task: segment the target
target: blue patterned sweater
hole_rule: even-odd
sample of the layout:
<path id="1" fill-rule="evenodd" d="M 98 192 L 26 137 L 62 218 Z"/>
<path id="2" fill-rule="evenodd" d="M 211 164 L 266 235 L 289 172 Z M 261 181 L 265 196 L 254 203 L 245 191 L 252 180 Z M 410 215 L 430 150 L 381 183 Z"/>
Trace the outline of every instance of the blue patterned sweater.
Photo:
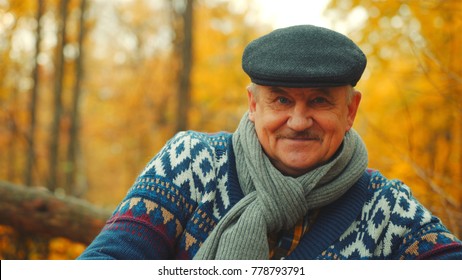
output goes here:
<path id="1" fill-rule="evenodd" d="M 191 131 L 177 134 L 148 164 L 136 180 L 101 232 L 78 259 L 191 259 L 215 226 L 231 207 L 243 197 L 238 181 L 230 133 L 206 134 Z M 462 259 L 462 243 L 443 226 L 439 219 L 431 215 L 411 194 L 409 188 L 400 181 L 387 179 L 378 172 L 368 170 L 349 191 L 334 203 L 317 211 L 316 217 L 310 218 L 309 230 L 302 236 L 296 248 L 287 255 L 285 259 Z"/>

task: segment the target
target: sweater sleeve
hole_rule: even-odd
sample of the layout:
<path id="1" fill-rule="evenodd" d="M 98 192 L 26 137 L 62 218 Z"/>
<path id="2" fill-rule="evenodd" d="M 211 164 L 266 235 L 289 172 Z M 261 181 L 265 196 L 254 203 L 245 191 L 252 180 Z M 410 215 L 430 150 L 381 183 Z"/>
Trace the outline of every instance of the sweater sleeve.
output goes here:
<path id="1" fill-rule="evenodd" d="M 147 165 L 138 177 L 123 200 L 116 209 L 100 233 L 78 259 L 169 259 L 174 257 L 176 244 L 186 225 L 188 218 L 197 204 L 200 194 L 199 186 L 193 186 L 191 175 L 191 159 L 187 156 L 190 151 L 190 138 L 187 132 L 177 134 L 164 147 Z"/>
<path id="2" fill-rule="evenodd" d="M 413 197 L 409 188 L 400 181 L 392 181 L 397 186 L 395 190 L 397 194 L 397 198 L 391 216 L 394 226 L 408 229 L 400 241 L 397 253 L 393 258 L 400 259 L 462 259 L 462 242 L 455 237 L 443 224 L 440 219 L 434 216 L 421 204 Z"/>

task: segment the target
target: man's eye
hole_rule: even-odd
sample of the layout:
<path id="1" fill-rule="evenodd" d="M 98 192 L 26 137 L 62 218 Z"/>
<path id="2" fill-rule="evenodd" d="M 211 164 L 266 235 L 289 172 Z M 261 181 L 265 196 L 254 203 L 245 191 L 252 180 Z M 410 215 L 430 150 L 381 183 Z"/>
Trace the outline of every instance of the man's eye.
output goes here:
<path id="1" fill-rule="evenodd" d="M 326 98 L 320 97 L 316 97 L 318 98 L 314 98 L 311 102 L 314 104 L 321 104 L 328 103 L 328 100 Z"/>
<path id="2" fill-rule="evenodd" d="M 311 100 L 311 104 L 316 105 L 327 105 L 331 104 L 327 98 L 323 97 L 317 97 Z"/>
<path id="3" fill-rule="evenodd" d="M 285 97 L 278 97 L 277 101 L 279 102 L 277 103 L 283 104 L 287 104 L 289 103 L 289 99 Z"/>

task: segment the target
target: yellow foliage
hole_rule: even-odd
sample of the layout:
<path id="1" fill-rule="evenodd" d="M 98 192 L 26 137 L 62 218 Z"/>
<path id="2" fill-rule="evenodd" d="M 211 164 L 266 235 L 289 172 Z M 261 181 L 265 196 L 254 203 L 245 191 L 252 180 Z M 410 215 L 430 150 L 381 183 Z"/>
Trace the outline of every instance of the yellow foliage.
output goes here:
<path id="1" fill-rule="evenodd" d="M 249 28 L 245 23 L 246 14 L 235 14 L 229 11 L 228 2 L 224 2 L 211 8 L 204 4 L 199 4 L 196 9 L 195 34 L 199 35 L 195 37 L 194 54 L 194 70 L 192 76 L 192 91 L 193 103 L 190 115 L 191 129 L 210 132 L 219 131 L 234 131 L 242 115 L 245 111 L 247 99 L 246 88 L 250 81 L 241 68 L 241 57 L 244 47 L 254 38 L 266 29 L 260 30 L 256 27 Z"/>

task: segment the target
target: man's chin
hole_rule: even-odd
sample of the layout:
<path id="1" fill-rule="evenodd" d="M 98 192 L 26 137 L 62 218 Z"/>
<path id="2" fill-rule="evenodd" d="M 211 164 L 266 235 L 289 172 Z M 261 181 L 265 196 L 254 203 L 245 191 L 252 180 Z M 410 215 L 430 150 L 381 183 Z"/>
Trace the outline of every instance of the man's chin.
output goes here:
<path id="1" fill-rule="evenodd" d="M 302 161 L 304 162 L 298 162 L 290 161 L 289 163 L 285 163 L 281 162 L 278 166 L 274 166 L 285 175 L 289 176 L 296 177 L 300 176 L 314 169 L 318 165 L 316 165 L 311 162 Z"/>

